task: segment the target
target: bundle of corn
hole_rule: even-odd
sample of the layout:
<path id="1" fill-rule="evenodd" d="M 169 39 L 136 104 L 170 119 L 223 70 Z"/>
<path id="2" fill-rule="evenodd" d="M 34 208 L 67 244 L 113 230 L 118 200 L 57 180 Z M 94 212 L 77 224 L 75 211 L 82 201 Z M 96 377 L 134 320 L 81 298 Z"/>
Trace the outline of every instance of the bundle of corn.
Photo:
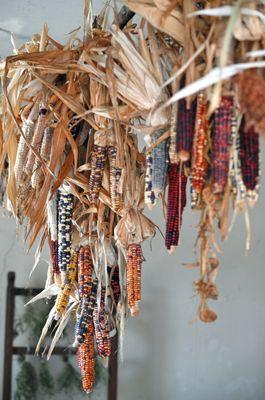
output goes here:
<path id="1" fill-rule="evenodd" d="M 58 296 L 43 328 L 36 352 L 40 350 L 56 318 L 56 329 L 48 352 L 50 356 L 68 321 L 74 315 L 76 319 L 75 345 L 78 350 L 84 390 L 91 391 L 94 381 L 94 340 L 101 358 L 109 357 L 111 352 L 110 337 L 118 332 L 122 339 L 128 309 L 134 315 L 138 314 L 141 295 L 142 242 L 155 234 L 155 226 L 143 213 L 145 204 L 152 209 L 160 197 L 164 200 L 168 189 L 168 202 L 162 201 L 167 219 L 165 244 L 170 253 L 179 245 L 187 200 L 187 185 L 191 186 L 191 207 L 201 212 L 198 239 L 200 254 L 199 261 L 193 264 L 200 267 L 200 277 L 195 283 L 195 289 L 200 298 L 198 315 L 203 322 L 212 322 L 218 317 L 207 303 L 218 298 L 216 283 L 218 267 L 217 253 L 221 251 L 217 236 L 217 226 L 225 240 L 239 211 L 243 211 L 247 228 L 247 249 L 250 242 L 248 207 L 257 201 L 259 182 L 259 135 L 264 135 L 264 118 L 262 104 L 264 84 L 262 39 L 264 35 L 264 1 L 215 1 L 213 6 L 210 1 L 125 0 L 131 10 L 116 16 L 121 25 L 106 29 L 106 9 L 91 23 L 91 10 L 86 1 L 84 41 L 78 39 L 78 32 L 74 30 L 65 46 L 50 38 L 46 24 L 41 35 L 36 35 L 1 64 L 2 98 L 0 140 L 1 197 L 5 206 L 14 216 L 18 225 L 26 226 L 26 239 L 30 248 L 40 238 L 36 256 L 36 266 L 47 238 L 50 249 L 50 263 L 45 290 L 32 301 L 45 297 Z M 143 18 L 139 27 L 126 23 L 135 11 Z M 142 132 L 147 147 L 141 152 L 137 138 Z M 229 227 L 229 210 L 232 205 L 234 213 Z M 253 57 L 255 61 L 246 62 L 247 57 Z"/>

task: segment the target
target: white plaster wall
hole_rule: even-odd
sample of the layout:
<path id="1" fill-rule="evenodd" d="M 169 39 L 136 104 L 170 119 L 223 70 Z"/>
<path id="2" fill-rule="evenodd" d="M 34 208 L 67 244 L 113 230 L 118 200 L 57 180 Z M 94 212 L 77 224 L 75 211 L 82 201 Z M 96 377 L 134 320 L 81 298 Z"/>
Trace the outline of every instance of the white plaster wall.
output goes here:
<path id="1" fill-rule="evenodd" d="M 265 252 L 264 237 L 265 215 L 265 191 L 262 187 L 260 199 L 256 207 L 251 213 L 252 235 L 252 244 L 250 252 L 246 255 L 244 249 L 245 231 L 243 217 L 239 216 L 236 226 L 223 248 L 219 275 L 217 280 L 220 296 L 214 307 L 218 314 L 218 319 L 214 325 L 205 325 L 200 322 L 189 324 L 196 312 L 197 299 L 193 297 L 192 282 L 199 276 L 196 270 L 186 270 L 182 263 L 194 261 L 193 245 L 195 240 L 195 226 L 198 217 L 186 208 L 184 216 L 181 245 L 172 258 L 164 250 L 163 240 L 158 232 L 152 243 L 152 252 L 148 242 L 145 246 L 144 253 L 146 260 L 143 267 L 143 302 L 140 317 L 128 320 L 124 349 L 124 362 L 120 364 L 119 378 L 119 400 L 265 400 L 265 315 L 264 311 L 265 297 L 265 271 L 264 264 Z M 43 22 L 48 22 L 52 36 L 59 40 L 64 40 L 64 33 L 69 32 L 82 23 L 82 1 L 47 0 L 43 2 L 32 0 L 0 0 L 1 9 L 0 26 L 26 36 L 40 31 Z M 14 222 L 2 217 L 0 224 L 0 263 L 1 267 L 0 316 L 1 324 L 0 354 L 3 354 L 3 328 L 5 297 L 6 273 L 10 270 L 16 270 L 18 286 L 25 285 L 33 262 L 33 256 L 25 256 L 22 245 L 17 244 Z M 43 285 L 46 267 L 43 261 L 33 276 L 30 286 Z M 7 35 L 0 32 L 0 56 L 5 56 L 11 50 Z M 157 209 L 152 213 L 152 218 L 163 228 L 161 210 Z M 94 1 L 97 11 L 100 7 L 101 1 Z M 0 362 L 0 375 L 2 375 L 2 356 Z"/>

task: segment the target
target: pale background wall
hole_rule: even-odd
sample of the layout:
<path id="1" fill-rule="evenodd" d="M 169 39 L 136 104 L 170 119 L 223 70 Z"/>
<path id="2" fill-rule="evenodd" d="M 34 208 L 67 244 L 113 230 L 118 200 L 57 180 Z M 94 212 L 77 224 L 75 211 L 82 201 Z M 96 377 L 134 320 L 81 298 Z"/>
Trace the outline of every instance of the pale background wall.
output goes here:
<path id="1" fill-rule="evenodd" d="M 235 228 L 223 248 L 218 284 L 220 295 L 218 302 L 214 305 L 219 317 L 215 324 L 206 326 L 200 322 L 189 324 L 196 312 L 197 300 L 193 296 L 192 282 L 197 278 L 197 271 L 184 269 L 182 263 L 194 261 L 193 245 L 195 238 L 195 226 L 198 217 L 187 209 L 184 215 L 184 223 L 181 246 L 173 257 L 168 256 L 163 246 L 163 240 L 159 233 L 152 242 L 152 252 L 148 243 L 145 247 L 144 253 L 146 260 L 143 269 L 143 299 L 142 312 L 138 318 L 128 321 L 125 343 L 124 362 L 120 365 L 119 378 L 119 400 L 249 400 L 265 400 L 265 315 L 264 311 L 265 297 L 265 278 L 264 259 L 265 255 L 264 234 L 265 218 L 264 207 L 265 191 L 262 187 L 259 203 L 251 213 L 252 233 L 252 246 L 250 252 L 245 256 L 244 244 L 245 236 L 243 217 L 239 217 Z M 49 22 L 51 36 L 63 41 L 65 32 L 69 32 L 82 23 L 82 1 L 47 0 L 42 2 L 35 0 L 1 0 L 0 28 L 8 29 L 25 36 L 41 31 L 42 22 Z M 3 331 L 4 327 L 6 272 L 15 269 L 17 276 L 17 285 L 22 286 L 27 284 L 27 278 L 33 262 L 33 256 L 25 256 L 22 239 L 17 243 L 14 221 L 1 217 L 0 230 L 0 263 L 1 267 L 0 316 L 1 323 L 0 340 L 0 354 L 3 354 Z M 46 266 L 43 261 L 33 275 L 30 286 L 38 286 L 44 283 Z M 3 57 L 11 51 L 8 35 L 0 32 L 0 56 Z M 163 228 L 161 210 L 157 209 L 152 214 L 152 218 Z M 99 10 L 101 2 L 95 1 L 95 10 Z M 3 368 L 1 356 L 0 367 L 0 376 Z"/>

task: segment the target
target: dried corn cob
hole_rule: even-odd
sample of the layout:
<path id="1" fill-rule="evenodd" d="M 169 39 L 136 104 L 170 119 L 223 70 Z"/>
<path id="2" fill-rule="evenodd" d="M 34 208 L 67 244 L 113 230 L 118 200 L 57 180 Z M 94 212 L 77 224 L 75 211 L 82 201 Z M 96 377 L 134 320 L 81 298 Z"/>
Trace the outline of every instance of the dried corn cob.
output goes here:
<path id="1" fill-rule="evenodd" d="M 46 126 L 46 122 L 47 110 L 45 107 L 41 107 L 39 113 L 39 115 L 35 130 L 32 139 L 32 143 L 31 143 L 34 150 L 40 150 L 43 134 Z M 24 171 L 26 175 L 30 176 L 32 174 L 36 157 L 31 148 L 28 153 L 28 156 L 26 164 L 24 167 Z"/>
<path id="2" fill-rule="evenodd" d="M 91 170 L 89 182 L 88 187 L 88 199 L 93 203 L 98 200 L 98 198 L 102 182 L 105 166 L 107 154 L 107 148 L 102 146 L 94 145 L 94 146 L 91 158 Z"/>
<path id="3" fill-rule="evenodd" d="M 57 219 L 58 215 L 58 202 L 57 191 L 49 201 L 48 200 L 47 207 L 47 217 L 48 227 L 50 235 L 50 239 L 49 243 L 50 249 L 50 254 L 51 262 L 53 270 L 53 273 L 57 274 L 61 273 L 60 272 L 58 261 L 58 231 L 57 227 L 58 223 Z"/>
<path id="4" fill-rule="evenodd" d="M 193 189 L 200 194 L 204 186 L 206 177 L 208 164 L 205 156 L 207 152 L 209 143 L 209 125 L 207 117 L 207 105 L 203 94 L 201 93 L 198 97 L 197 101 L 196 122 L 194 138 L 193 144 L 192 159 L 191 181 Z"/>
<path id="5" fill-rule="evenodd" d="M 155 196 L 153 189 L 152 183 L 153 167 L 153 153 L 149 152 L 148 152 L 146 156 L 146 164 L 145 183 L 145 203 L 150 209 L 154 205 L 156 201 Z"/>
<path id="6" fill-rule="evenodd" d="M 153 151 L 148 153 L 146 157 L 146 164 L 145 187 L 145 203 L 151 208 L 155 205 L 159 196 L 165 189 L 169 157 L 168 152 L 169 148 L 168 144 L 168 140 L 163 140 L 162 142 L 157 144 L 154 148 Z M 164 134 L 164 130 L 158 130 L 152 137 L 152 143 L 156 143 L 159 138 Z"/>
<path id="7" fill-rule="evenodd" d="M 176 145 L 176 149 L 179 159 L 184 162 L 189 160 L 191 156 L 193 141 L 195 126 L 196 113 L 197 99 L 192 101 L 190 108 L 187 108 L 187 104 L 186 99 L 181 99 L 178 104 L 177 127 Z"/>
<path id="8" fill-rule="evenodd" d="M 179 238 L 180 230 L 182 223 L 182 217 L 183 211 L 186 205 L 186 190 L 187 178 L 181 164 L 172 164 L 169 169 L 168 177 L 169 179 L 168 198 L 167 215 L 166 234 L 166 238 L 165 243 L 168 250 L 172 253 L 174 249 L 179 243 Z"/>
<path id="9" fill-rule="evenodd" d="M 20 136 L 14 169 L 17 187 L 20 185 L 23 172 L 23 167 L 25 163 L 27 154 L 28 154 L 28 147 L 25 140 L 23 136 Z M 32 108 L 28 117 L 26 121 L 23 122 L 22 130 L 26 138 L 30 142 L 32 139 L 34 132 L 35 122 L 37 118 L 38 114 L 38 103 L 35 103 Z"/>
<path id="10" fill-rule="evenodd" d="M 132 316 L 136 316 L 139 311 L 139 302 L 141 299 L 141 274 L 142 258 L 143 260 L 141 245 L 139 244 L 130 244 L 128 249 L 127 260 L 127 289 L 128 303 Z"/>
<path id="11" fill-rule="evenodd" d="M 176 151 L 176 138 L 177 134 L 176 130 L 177 118 L 177 104 L 174 104 L 172 108 L 170 126 L 170 135 L 169 154 L 169 158 L 171 163 L 175 163 L 179 161 Z"/>
<path id="12" fill-rule="evenodd" d="M 59 190 L 58 213 L 58 259 L 59 269 L 64 275 L 70 261 L 71 255 L 71 247 L 72 225 L 73 199 L 73 194 L 67 193 L 63 190 Z"/>
<path id="13" fill-rule="evenodd" d="M 43 138 L 41 146 L 40 155 L 43 161 L 48 162 L 50 158 L 50 156 L 52 141 L 53 129 L 49 127 L 47 127 L 44 132 Z M 36 159 L 35 158 L 35 162 L 31 179 L 31 184 L 33 188 L 39 188 L 41 184 L 44 176 L 43 172 L 41 168 L 41 164 L 40 160 Z"/>
<path id="14" fill-rule="evenodd" d="M 71 260 L 67 268 L 66 282 L 63 287 L 61 293 L 57 296 L 56 305 L 56 315 L 55 319 L 58 319 L 64 312 L 69 302 L 69 300 L 73 285 L 74 284 L 77 270 L 78 257 L 78 253 L 72 249 Z"/>
<path id="15" fill-rule="evenodd" d="M 122 196 L 121 192 L 119 188 L 121 181 L 122 170 L 116 166 L 117 154 L 117 148 L 113 146 L 108 146 L 108 156 L 110 168 L 110 192 L 112 207 L 114 211 L 118 211 L 122 206 Z"/>
<path id="16" fill-rule="evenodd" d="M 94 349 L 94 332 L 93 325 L 94 324 L 90 323 L 87 330 L 84 341 L 78 348 L 78 364 L 81 371 L 83 390 L 87 393 L 91 393 L 95 379 L 95 372 Z"/>
<path id="17" fill-rule="evenodd" d="M 246 187 L 247 191 L 247 196 L 251 204 L 255 203 L 257 199 L 258 194 L 260 173 L 259 160 L 259 135 L 255 132 L 253 128 L 246 130 L 245 127 L 245 122 L 243 119 L 240 129 L 240 153 L 242 173 L 243 181 Z"/>
<path id="18" fill-rule="evenodd" d="M 226 186 L 228 179 L 230 152 L 231 135 L 233 108 L 233 98 L 230 96 L 222 96 L 220 106 L 214 113 L 213 126 L 212 151 L 212 180 L 214 192 L 218 193 L 223 192 Z"/>
<path id="19" fill-rule="evenodd" d="M 109 319 L 109 315 L 105 308 L 104 299 L 105 301 L 105 289 L 103 286 L 101 289 L 101 293 L 100 310 L 96 303 L 93 312 L 93 320 L 96 340 L 98 353 L 99 357 L 109 357 L 111 352 L 110 335 L 109 336 L 110 328 Z"/>
<path id="20" fill-rule="evenodd" d="M 80 344 L 84 342 L 89 323 L 92 321 L 93 315 L 93 311 L 95 304 L 96 300 L 97 288 L 97 280 L 92 280 L 93 267 L 91 253 L 89 247 L 81 247 L 79 251 L 78 264 L 78 288 L 80 301 L 79 308 L 77 312 L 77 319 L 75 337 L 75 345 Z"/>
<path id="21" fill-rule="evenodd" d="M 113 293 L 113 297 L 116 305 L 118 304 L 120 297 L 121 291 L 119 277 L 119 266 L 117 265 L 114 269 L 111 278 L 111 288 Z"/>
<path id="22" fill-rule="evenodd" d="M 243 181 L 242 176 L 241 164 L 240 155 L 240 137 L 237 120 L 237 116 L 235 110 L 232 116 L 231 127 L 231 144 L 230 153 L 229 176 L 229 180 L 233 195 L 235 196 L 235 206 L 239 205 L 245 200 L 246 196 L 246 188 Z"/>

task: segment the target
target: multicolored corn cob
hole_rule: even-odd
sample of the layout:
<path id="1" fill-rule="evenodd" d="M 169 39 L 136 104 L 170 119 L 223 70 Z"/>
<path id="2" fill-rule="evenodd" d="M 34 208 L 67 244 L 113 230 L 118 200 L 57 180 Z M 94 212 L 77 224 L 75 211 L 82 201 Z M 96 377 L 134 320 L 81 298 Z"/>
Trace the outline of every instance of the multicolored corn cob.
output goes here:
<path id="1" fill-rule="evenodd" d="M 229 176 L 229 181 L 232 192 L 235 198 L 235 206 L 239 205 L 245 200 L 246 196 L 246 188 L 243 181 L 242 177 L 242 173 L 240 155 L 240 136 L 236 113 L 234 112 L 232 117 L 231 126 L 231 142 L 230 153 Z"/>
<path id="2" fill-rule="evenodd" d="M 194 138 L 193 144 L 192 159 L 191 182 L 193 189 L 200 194 L 204 186 L 207 173 L 208 163 L 206 159 L 206 154 L 208 150 L 209 142 L 209 123 L 207 117 L 207 104 L 203 93 L 200 93 L 197 100 L 196 122 Z"/>
<path id="3" fill-rule="evenodd" d="M 211 175 L 213 187 L 215 193 L 221 193 L 225 190 L 228 180 L 230 153 L 231 135 L 233 110 L 234 106 L 233 97 L 229 96 L 222 96 L 219 108 L 215 111 L 213 121 L 212 151 L 212 170 Z"/>
<path id="4" fill-rule="evenodd" d="M 146 157 L 146 163 L 145 186 L 145 202 L 150 209 L 156 204 L 157 200 L 161 194 L 165 190 L 169 158 L 169 145 L 168 140 L 163 140 L 154 147 L 153 151 L 148 153 Z M 159 139 L 164 133 L 163 129 L 153 133 L 152 139 L 152 143 L 156 143 Z"/>
<path id="5" fill-rule="evenodd" d="M 35 150 L 39 151 L 40 150 L 43 136 L 46 126 L 47 110 L 45 107 L 41 107 L 39 112 L 39 116 L 36 125 L 32 139 L 32 143 L 31 144 L 34 149 Z M 34 153 L 31 148 L 28 153 L 28 156 L 27 161 L 24 167 L 24 171 L 26 175 L 30 176 L 32 174 L 35 162 L 35 158 L 36 158 Z"/>
<path id="6" fill-rule="evenodd" d="M 98 308 L 98 304 L 95 304 L 93 315 L 93 319 L 95 334 L 98 353 L 99 357 L 109 357 L 111 353 L 110 332 L 109 314 L 106 310 L 105 305 L 105 294 L 106 290 L 103 286 L 101 289 L 101 294 L 100 309 Z"/>
<path id="7" fill-rule="evenodd" d="M 94 356 L 95 358 L 94 351 L 94 329 L 92 323 L 90 323 L 86 332 L 84 341 L 78 348 L 78 365 L 80 369 L 82 378 L 82 382 L 83 390 L 87 393 L 91 393 L 95 379 L 95 363 Z"/>
<path id="8" fill-rule="evenodd" d="M 175 247 L 179 244 L 180 229 L 182 224 L 182 217 L 183 211 L 186 205 L 186 192 L 187 178 L 184 171 L 182 164 L 171 164 L 169 169 L 168 178 L 169 183 L 168 192 L 167 218 L 166 231 L 166 237 L 165 241 L 166 247 L 171 254 L 173 252 Z"/>
<path id="9" fill-rule="evenodd" d="M 95 203 L 98 199 L 99 194 L 102 183 L 103 175 L 105 167 L 107 156 L 107 147 L 102 146 L 94 145 L 93 151 L 91 157 L 91 169 L 89 182 L 88 187 L 88 198 L 91 203 Z"/>
<path id="10" fill-rule="evenodd" d="M 56 305 L 56 314 L 55 319 L 58 319 L 64 312 L 69 302 L 69 300 L 73 285 L 75 281 L 77 271 L 78 259 L 78 253 L 72 249 L 71 260 L 67 268 L 66 282 L 63 287 L 61 293 L 57 296 Z"/>
<path id="11" fill-rule="evenodd" d="M 78 264 L 78 287 L 80 302 L 79 307 L 77 313 L 77 319 L 75 337 L 75 345 L 83 343 L 85 339 L 85 337 L 88 327 L 92 320 L 94 307 L 95 307 L 97 291 L 97 280 L 92 278 L 93 271 L 93 267 L 91 253 L 89 247 L 81 247 L 79 251 Z"/>
<path id="12" fill-rule="evenodd" d="M 117 148 L 114 146 L 108 146 L 108 151 L 107 149 L 110 169 L 110 194 L 112 207 L 114 211 L 118 211 L 122 206 L 122 195 L 120 189 L 121 181 L 122 169 L 116 166 L 117 158 Z"/>
<path id="13" fill-rule="evenodd" d="M 54 274 L 59 274 L 60 272 L 58 261 L 58 200 L 57 191 L 48 202 L 47 205 L 47 217 L 48 227 L 50 238 L 49 242 L 50 252 L 50 256 L 52 268 Z"/>
<path id="14" fill-rule="evenodd" d="M 253 203 L 257 200 L 259 184 L 260 172 L 259 159 L 260 155 L 259 140 L 259 135 L 255 132 L 253 128 L 246 130 L 244 121 L 243 119 L 240 129 L 240 153 L 242 173 L 242 178 L 247 190 L 247 196 L 249 200 Z"/>
<path id="15" fill-rule="evenodd" d="M 73 196 L 71 193 L 67 193 L 63 190 L 59 189 L 58 212 L 58 260 L 59 270 L 64 273 L 67 269 L 68 264 L 70 263 L 71 253 L 72 224 L 73 202 Z"/>
<path id="16" fill-rule="evenodd" d="M 127 287 L 128 305 L 130 309 L 132 317 L 138 315 L 139 311 L 139 302 L 141 299 L 141 270 L 143 257 L 142 253 L 141 244 L 130 244 L 128 249 L 127 260 Z"/>
<path id="17" fill-rule="evenodd" d="M 196 97 L 192 102 L 189 109 L 187 106 L 187 102 L 186 99 L 181 99 L 178 103 L 177 126 L 176 145 L 176 149 L 179 159 L 184 162 L 189 160 L 191 156 L 194 135 L 196 115 L 197 101 Z"/>
<path id="18" fill-rule="evenodd" d="M 111 282 L 110 282 L 114 300 L 116 305 L 118 304 L 120 298 L 121 292 L 119 274 L 119 266 L 117 265 L 114 269 L 111 278 Z"/>

